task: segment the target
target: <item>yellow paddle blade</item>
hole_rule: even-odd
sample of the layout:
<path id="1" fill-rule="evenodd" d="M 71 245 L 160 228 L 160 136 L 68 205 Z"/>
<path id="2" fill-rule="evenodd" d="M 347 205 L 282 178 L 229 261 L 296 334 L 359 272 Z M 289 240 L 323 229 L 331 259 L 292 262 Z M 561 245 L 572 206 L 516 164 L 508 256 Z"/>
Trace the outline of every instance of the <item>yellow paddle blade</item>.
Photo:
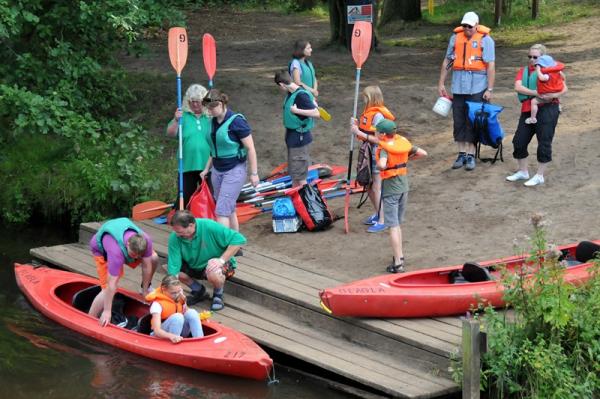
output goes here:
<path id="1" fill-rule="evenodd" d="M 185 28 L 179 27 L 174 27 L 169 29 L 168 36 L 168 48 L 170 61 L 177 74 L 180 75 L 187 61 L 188 49 L 188 37 Z"/>
<path id="2" fill-rule="evenodd" d="M 330 114 L 322 107 L 318 107 L 318 109 L 321 119 L 325 120 L 323 121 L 329 122 L 331 119 L 332 118 Z"/>

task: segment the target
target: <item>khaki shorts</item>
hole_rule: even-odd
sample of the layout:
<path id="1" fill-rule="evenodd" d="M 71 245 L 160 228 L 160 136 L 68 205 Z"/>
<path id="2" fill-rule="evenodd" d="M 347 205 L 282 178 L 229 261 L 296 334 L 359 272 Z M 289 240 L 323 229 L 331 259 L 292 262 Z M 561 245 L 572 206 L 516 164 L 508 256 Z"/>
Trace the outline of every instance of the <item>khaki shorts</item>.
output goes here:
<path id="1" fill-rule="evenodd" d="M 310 144 L 300 147 L 288 148 L 288 173 L 293 181 L 307 180 L 308 168 L 311 162 L 310 153 Z"/>

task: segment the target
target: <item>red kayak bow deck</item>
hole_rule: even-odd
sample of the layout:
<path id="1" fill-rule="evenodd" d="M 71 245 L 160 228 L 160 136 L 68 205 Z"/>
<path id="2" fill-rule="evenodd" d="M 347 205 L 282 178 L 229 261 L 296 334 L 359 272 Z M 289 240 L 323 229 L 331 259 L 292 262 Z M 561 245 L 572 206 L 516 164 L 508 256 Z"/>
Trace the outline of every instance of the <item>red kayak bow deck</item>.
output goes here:
<path id="1" fill-rule="evenodd" d="M 353 282 L 333 288 L 326 289 L 320 292 L 321 304 L 324 310 L 338 316 L 386 318 L 435 317 L 463 314 L 476 307 L 480 301 L 496 307 L 503 307 L 503 286 L 499 280 L 500 272 L 492 267 L 496 265 L 505 265 L 507 270 L 515 272 L 525 271 L 530 273 L 534 271 L 533 265 L 527 264 L 526 260 L 530 255 L 515 256 L 488 261 L 479 265 L 488 270 L 492 280 L 475 282 L 451 283 L 451 276 L 464 269 L 462 265 L 420 270 L 401 274 L 388 274 Z M 593 265 L 588 259 L 565 269 L 564 278 L 568 283 L 579 284 L 589 279 L 588 269 Z M 575 260 L 578 245 L 572 244 L 558 248 Z M 592 246 L 600 244 L 600 241 L 586 242 Z"/>
<path id="2" fill-rule="evenodd" d="M 266 380 L 273 366 L 272 359 L 251 339 L 236 331 L 209 320 L 202 321 L 205 336 L 201 338 L 187 338 L 177 344 L 142 333 L 109 324 L 105 327 L 100 327 L 97 319 L 73 307 L 72 302 L 75 294 L 87 288 L 97 285 L 97 280 L 79 274 L 43 267 L 35 268 L 30 265 L 15 264 L 15 272 L 17 284 L 33 306 L 47 317 L 66 327 L 92 338 L 139 355 L 177 365 L 210 372 L 260 380 Z M 149 306 L 138 299 L 140 295 L 119 288 L 119 292 L 125 300 L 124 312 L 127 317 L 143 318 L 149 311 Z"/>

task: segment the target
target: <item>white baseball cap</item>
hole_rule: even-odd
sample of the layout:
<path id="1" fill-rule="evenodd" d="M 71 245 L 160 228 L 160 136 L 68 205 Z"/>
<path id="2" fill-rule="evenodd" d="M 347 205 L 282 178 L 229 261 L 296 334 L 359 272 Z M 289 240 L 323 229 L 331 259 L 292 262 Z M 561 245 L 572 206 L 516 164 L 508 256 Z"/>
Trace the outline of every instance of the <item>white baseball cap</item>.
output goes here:
<path id="1" fill-rule="evenodd" d="M 471 26 L 475 26 L 479 23 L 479 19 L 478 15 L 474 12 L 468 12 L 466 13 L 465 13 L 461 22 L 461 24 L 467 24 Z"/>

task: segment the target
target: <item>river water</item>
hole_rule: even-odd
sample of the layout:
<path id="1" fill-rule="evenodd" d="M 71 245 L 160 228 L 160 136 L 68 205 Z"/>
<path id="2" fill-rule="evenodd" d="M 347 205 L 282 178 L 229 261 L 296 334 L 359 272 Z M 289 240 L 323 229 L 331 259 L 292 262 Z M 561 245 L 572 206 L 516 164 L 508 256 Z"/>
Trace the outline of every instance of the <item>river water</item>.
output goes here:
<path id="1" fill-rule="evenodd" d="M 339 399 L 353 397 L 331 389 L 325 383 L 292 371 L 281 365 L 276 364 L 276 376 L 280 383 L 273 384 L 211 374 L 169 365 L 135 355 L 104 345 L 65 328 L 47 319 L 30 306 L 16 285 L 14 277 L 13 262 L 30 262 L 29 249 L 33 247 L 46 246 L 75 241 L 73 237 L 49 227 L 14 227 L 0 226 L 0 341 L 0 398 L 112 398 L 208 398 L 212 399 L 275 398 L 324 398 Z"/>

